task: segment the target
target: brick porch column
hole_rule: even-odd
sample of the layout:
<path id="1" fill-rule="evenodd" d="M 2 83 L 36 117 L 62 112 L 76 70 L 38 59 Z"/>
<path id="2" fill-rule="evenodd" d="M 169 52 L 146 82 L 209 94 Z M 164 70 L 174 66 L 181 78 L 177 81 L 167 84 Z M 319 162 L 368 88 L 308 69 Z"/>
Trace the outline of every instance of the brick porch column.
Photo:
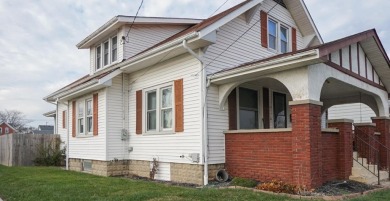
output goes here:
<path id="1" fill-rule="evenodd" d="M 349 179 L 349 177 L 352 173 L 353 159 L 353 147 L 352 128 L 353 120 L 347 119 L 336 119 L 332 120 L 328 120 L 327 122 L 329 128 L 337 128 L 339 131 L 339 137 L 337 146 L 338 146 L 337 164 L 338 166 L 338 179 L 342 180 Z"/>
<path id="2" fill-rule="evenodd" d="M 388 148 L 390 148 L 390 118 L 388 117 L 375 117 L 371 120 L 376 124 L 376 128 L 375 131 L 380 133 L 379 137 L 379 141 Z M 390 150 L 389 153 L 388 153 L 387 149 L 382 146 L 379 146 L 380 154 L 380 168 L 382 169 L 389 168 L 389 158 Z"/>
<path id="3" fill-rule="evenodd" d="M 291 101 L 289 104 L 291 108 L 292 130 L 292 161 L 293 183 L 296 185 L 310 189 L 318 187 L 322 184 L 322 155 L 321 132 L 321 110 L 322 102 L 310 100 L 305 100 L 301 101 Z"/>
<path id="4" fill-rule="evenodd" d="M 375 143 L 373 139 L 371 138 L 375 138 L 375 130 L 376 124 L 372 123 L 356 123 L 354 124 L 355 128 L 354 131 L 356 136 L 355 143 L 359 157 L 367 158 L 367 161 L 372 165 L 375 161 L 375 151 L 370 147 L 375 147 Z"/>

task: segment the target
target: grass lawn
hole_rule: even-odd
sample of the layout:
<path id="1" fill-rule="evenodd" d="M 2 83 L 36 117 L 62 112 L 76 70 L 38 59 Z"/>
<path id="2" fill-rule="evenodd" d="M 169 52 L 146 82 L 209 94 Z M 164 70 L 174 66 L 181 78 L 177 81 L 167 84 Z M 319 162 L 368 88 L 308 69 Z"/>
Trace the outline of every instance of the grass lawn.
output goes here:
<path id="1" fill-rule="evenodd" d="M 180 187 L 157 183 L 119 178 L 109 178 L 74 172 L 61 170 L 57 168 L 37 167 L 6 167 L 0 165 L 0 197 L 6 201 L 16 200 L 20 201 L 27 200 L 126 200 L 203 200 L 267 200 L 291 200 L 293 199 L 280 196 L 276 196 L 244 190 L 232 189 L 200 189 Z M 376 193 L 358 200 L 390 200 L 390 191 Z"/>

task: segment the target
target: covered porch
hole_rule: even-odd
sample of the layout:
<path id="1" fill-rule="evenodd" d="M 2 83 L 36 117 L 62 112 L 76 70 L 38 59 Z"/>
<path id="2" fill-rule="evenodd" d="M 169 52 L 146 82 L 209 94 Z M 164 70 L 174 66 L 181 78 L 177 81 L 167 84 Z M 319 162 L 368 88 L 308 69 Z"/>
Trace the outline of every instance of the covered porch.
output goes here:
<path id="1" fill-rule="evenodd" d="M 347 119 L 327 120 L 325 113 L 328 108 L 334 105 L 349 103 L 364 103 L 374 110 L 378 119 L 385 119 L 389 116 L 388 93 L 390 71 L 388 58 L 376 43 L 377 37 L 375 32 L 369 32 L 362 35 L 356 35 L 320 46 L 316 49 L 301 50 L 297 52 L 284 54 L 258 61 L 214 74 L 210 76 L 211 84 L 218 87 L 220 110 L 228 110 L 229 130 L 225 132 L 225 152 L 227 169 L 232 176 L 250 178 L 262 181 L 277 179 L 309 189 L 317 187 L 328 181 L 338 179 L 348 179 L 351 174 L 352 166 L 352 121 Z M 390 135 L 388 131 L 383 131 L 383 135 Z"/>

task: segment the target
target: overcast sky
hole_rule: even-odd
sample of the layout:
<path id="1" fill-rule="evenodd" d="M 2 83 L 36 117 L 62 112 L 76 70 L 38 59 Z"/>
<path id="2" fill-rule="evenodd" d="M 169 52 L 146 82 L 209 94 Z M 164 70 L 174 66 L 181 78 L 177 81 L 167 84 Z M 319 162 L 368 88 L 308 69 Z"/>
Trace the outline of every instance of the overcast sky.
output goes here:
<path id="1" fill-rule="evenodd" d="M 52 120 L 41 115 L 46 112 L 55 109 L 54 105 L 44 102 L 42 98 L 63 86 L 87 74 L 89 70 L 89 50 L 78 50 L 75 45 L 100 26 L 116 15 L 135 15 L 141 0 L 28 0 L 0 0 L 0 110 L 9 109 L 21 110 L 29 120 L 34 121 L 29 125 L 36 126 L 40 124 L 53 124 Z M 304 0 L 325 42 L 333 40 L 370 29 L 376 28 L 384 46 L 388 53 L 390 52 L 390 5 L 390 0 L 372 0 L 368 1 L 358 0 Z M 140 12 L 140 16 L 157 16 L 203 18 L 209 17 L 226 0 L 144 0 L 144 4 Z M 229 0 L 218 12 L 226 9 L 243 1 L 241 0 Z"/>

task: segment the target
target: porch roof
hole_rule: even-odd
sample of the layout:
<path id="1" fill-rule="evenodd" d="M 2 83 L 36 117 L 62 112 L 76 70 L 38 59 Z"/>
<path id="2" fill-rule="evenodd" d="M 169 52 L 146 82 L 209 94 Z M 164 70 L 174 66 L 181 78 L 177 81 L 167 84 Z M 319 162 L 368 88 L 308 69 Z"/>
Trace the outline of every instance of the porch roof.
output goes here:
<path id="1" fill-rule="evenodd" d="M 225 84 L 245 78 L 251 78 L 268 73 L 281 71 L 289 69 L 317 63 L 324 63 L 328 61 L 328 54 L 355 43 L 359 43 L 367 55 L 367 57 L 371 62 L 388 92 L 390 88 L 390 60 L 379 38 L 375 29 L 372 29 L 337 40 L 320 45 L 286 53 L 277 55 L 246 63 L 208 75 L 208 76 L 212 83 L 219 85 L 220 84 Z"/>

